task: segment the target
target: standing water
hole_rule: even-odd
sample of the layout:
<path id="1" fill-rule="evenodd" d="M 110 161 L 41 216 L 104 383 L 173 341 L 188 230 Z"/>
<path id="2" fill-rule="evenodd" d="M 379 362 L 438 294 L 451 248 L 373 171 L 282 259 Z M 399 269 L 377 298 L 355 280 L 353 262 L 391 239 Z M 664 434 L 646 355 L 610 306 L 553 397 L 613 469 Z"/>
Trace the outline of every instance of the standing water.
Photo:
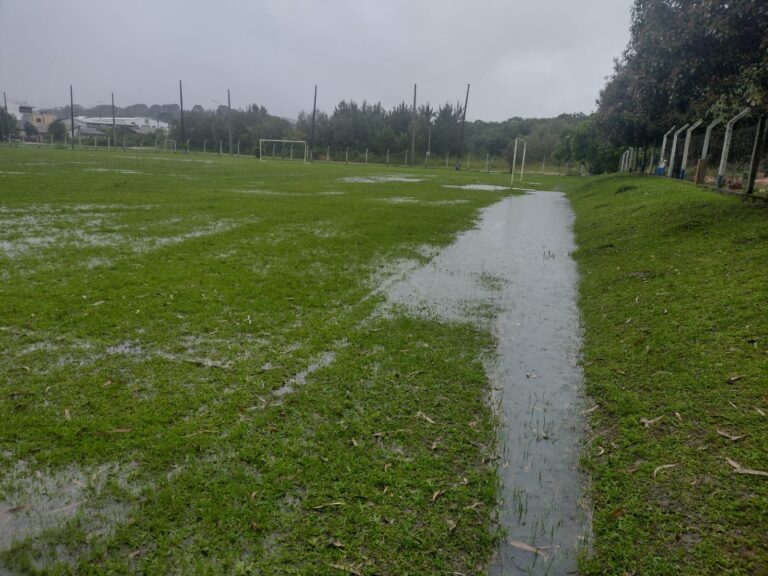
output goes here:
<path id="1" fill-rule="evenodd" d="M 488 370 L 501 411 L 499 475 L 502 483 L 499 522 L 507 534 L 489 571 L 494 576 L 512 574 L 566 574 L 575 571 L 578 552 L 586 547 L 590 529 L 587 510 L 583 504 L 584 478 L 577 468 L 583 425 L 578 409 L 583 402 L 578 358 L 580 337 L 577 303 L 577 270 L 570 254 L 574 248 L 572 232 L 573 214 L 563 193 L 537 192 L 505 199 L 484 210 L 477 228 L 462 234 L 427 265 L 387 288 L 388 301 L 407 309 L 451 321 L 489 322 L 497 339 L 497 352 Z"/>

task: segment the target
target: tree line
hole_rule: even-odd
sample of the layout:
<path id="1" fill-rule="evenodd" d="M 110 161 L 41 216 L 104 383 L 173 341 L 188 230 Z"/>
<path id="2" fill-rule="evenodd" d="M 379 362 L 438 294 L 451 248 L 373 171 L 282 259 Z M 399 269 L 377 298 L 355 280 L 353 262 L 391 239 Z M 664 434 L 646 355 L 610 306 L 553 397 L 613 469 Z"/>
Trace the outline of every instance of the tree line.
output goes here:
<path id="1" fill-rule="evenodd" d="M 230 109 L 222 104 L 213 110 L 197 105 L 184 110 L 184 133 L 182 139 L 181 124 L 181 110 L 178 104 L 151 105 L 139 104 L 116 108 L 116 116 L 143 116 L 167 122 L 172 126 L 168 135 L 138 135 L 118 126 L 118 143 L 152 145 L 155 138 L 166 137 L 177 141 L 180 147 L 187 140 L 192 151 L 229 151 L 229 132 L 242 154 L 258 154 L 259 139 L 312 140 L 314 159 L 323 159 L 330 148 L 332 158 L 339 159 L 350 148 L 350 158 L 360 159 L 367 149 L 372 160 L 383 160 L 388 151 L 399 158 L 410 148 L 414 118 L 412 106 L 402 102 L 388 110 L 380 103 L 357 102 L 342 100 L 331 112 L 317 111 L 313 133 L 311 112 L 301 111 L 295 121 L 271 115 L 263 105 L 251 104 L 242 109 Z M 515 117 L 496 122 L 478 120 L 466 122 L 462 144 L 463 162 L 469 154 L 476 166 L 492 156 L 498 167 L 512 160 L 515 138 L 525 139 L 527 143 L 526 162 L 556 164 L 563 136 L 586 118 L 583 113 L 560 114 L 554 118 L 527 118 Z M 423 162 L 427 151 L 435 158 L 443 158 L 448 155 L 452 165 L 456 159 L 463 108 L 461 103 L 445 103 L 437 107 L 428 103 L 418 106 L 415 114 L 417 163 Z M 111 118 L 112 108 L 107 104 L 92 107 L 74 106 L 74 115 Z M 69 106 L 45 110 L 61 118 L 70 118 Z M 57 139 L 63 139 L 63 132 L 53 129 Z M 517 158 L 520 163 L 522 151 L 521 147 Z"/>
<path id="2" fill-rule="evenodd" d="M 599 95 L 596 112 L 565 135 L 559 153 L 561 160 L 582 161 L 594 172 L 615 171 L 622 149 L 629 147 L 648 148 L 659 144 L 663 134 L 673 126 L 681 126 L 698 118 L 708 121 L 717 118 L 729 118 L 745 107 L 751 107 L 754 117 L 768 113 L 768 2 L 747 0 L 635 0 L 632 10 L 629 43 L 622 55 L 616 60 L 613 72 Z"/>

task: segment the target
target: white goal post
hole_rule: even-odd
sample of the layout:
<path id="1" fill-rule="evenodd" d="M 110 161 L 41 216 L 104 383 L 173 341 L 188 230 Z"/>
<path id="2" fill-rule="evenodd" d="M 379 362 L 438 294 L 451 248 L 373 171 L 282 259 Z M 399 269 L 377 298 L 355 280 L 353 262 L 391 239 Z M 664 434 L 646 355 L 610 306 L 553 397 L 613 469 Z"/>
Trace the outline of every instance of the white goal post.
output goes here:
<path id="1" fill-rule="evenodd" d="M 299 156 L 294 154 L 294 146 L 303 145 L 303 161 L 308 163 L 308 149 L 306 141 L 296 140 L 268 139 L 259 139 L 259 158 L 262 162 L 265 158 L 274 157 L 277 150 L 277 146 L 280 145 L 281 158 L 285 158 L 285 150 L 288 149 L 288 155 L 291 160 Z M 272 155 L 265 154 L 265 150 L 264 146 L 272 142 Z"/>

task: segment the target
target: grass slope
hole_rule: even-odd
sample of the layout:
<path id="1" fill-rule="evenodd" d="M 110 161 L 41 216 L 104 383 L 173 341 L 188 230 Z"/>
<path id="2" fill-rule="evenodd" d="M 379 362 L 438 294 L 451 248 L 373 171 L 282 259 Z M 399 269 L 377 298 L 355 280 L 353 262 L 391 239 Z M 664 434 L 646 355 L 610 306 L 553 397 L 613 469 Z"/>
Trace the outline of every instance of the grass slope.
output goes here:
<path id="1" fill-rule="evenodd" d="M 587 391 L 598 407 L 591 415 L 592 435 L 584 461 L 591 472 L 594 507 L 594 556 L 583 565 L 585 574 L 667 575 L 672 574 L 768 574 L 768 477 L 738 473 L 727 458 L 749 469 L 768 470 L 768 211 L 764 205 L 754 205 L 673 181 L 651 178 L 610 176 L 592 179 L 569 192 L 576 213 L 577 259 L 582 276 L 580 301 L 585 329 L 584 363 Z"/>
<path id="2" fill-rule="evenodd" d="M 244 574 L 429 574 L 481 571 L 496 542 L 491 529 L 496 477 L 490 458 L 496 441 L 480 355 L 493 346 L 489 336 L 470 327 L 373 314 L 382 298 L 371 291 L 397 259 L 423 260 L 423 245 L 446 246 L 456 233 L 471 226 L 479 208 L 498 200 L 503 194 L 446 189 L 441 184 L 504 183 L 508 177 L 437 171 L 421 183 L 348 183 L 339 177 L 383 173 L 382 167 L 259 162 L 250 158 L 2 149 L 0 153 L 0 445 L 0 521 L 23 527 L 26 513 L 44 517 L 46 528 L 0 552 L 0 565 L 14 573 L 77 574 L 125 573 Z M 274 393 L 288 383 L 295 390 L 281 397 Z"/>

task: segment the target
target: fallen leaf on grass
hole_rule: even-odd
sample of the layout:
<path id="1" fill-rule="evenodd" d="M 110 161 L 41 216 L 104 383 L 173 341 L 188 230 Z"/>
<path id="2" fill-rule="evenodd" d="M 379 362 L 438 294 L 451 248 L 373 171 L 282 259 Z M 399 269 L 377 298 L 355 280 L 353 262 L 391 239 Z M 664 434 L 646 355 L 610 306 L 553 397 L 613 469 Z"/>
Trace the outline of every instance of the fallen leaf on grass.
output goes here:
<path id="1" fill-rule="evenodd" d="M 681 422 L 683 421 L 683 419 L 679 412 L 676 412 L 674 413 L 677 419 Z"/>
<path id="2" fill-rule="evenodd" d="M 645 428 L 649 428 L 659 421 L 663 418 L 663 415 L 658 417 L 651 419 L 644 418 L 640 419 L 640 423 L 643 424 Z"/>
<path id="3" fill-rule="evenodd" d="M 657 475 L 661 470 L 670 469 L 678 466 L 677 462 L 674 464 L 670 464 L 657 466 L 654 470 L 653 474 L 653 478 L 655 479 Z"/>
<path id="4" fill-rule="evenodd" d="M 454 531 L 458 524 L 458 520 L 455 521 L 451 519 L 447 519 L 446 522 L 448 526 L 449 530 L 449 533 L 452 533 Z"/>
<path id="5" fill-rule="evenodd" d="M 128 560 L 132 560 L 142 555 L 145 551 L 145 550 L 141 548 L 131 552 L 128 556 Z"/>
<path id="6" fill-rule="evenodd" d="M 616 520 L 626 515 L 626 510 L 623 508 L 616 508 L 608 517 L 612 520 Z"/>
<path id="7" fill-rule="evenodd" d="M 433 502 L 437 501 L 435 500 L 445 492 L 441 490 L 438 490 L 434 492 L 431 498 L 431 501 Z"/>
<path id="8" fill-rule="evenodd" d="M 354 565 L 347 566 L 340 564 L 330 564 L 329 566 L 332 568 L 352 574 L 356 576 L 362 576 L 362 572 Z"/>
<path id="9" fill-rule="evenodd" d="M 481 506 L 483 504 L 479 501 L 465 507 L 464 510 L 474 510 Z"/>
<path id="10" fill-rule="evenodd" d="M 605 448 L 601 446 L 600 446 L 596 455 L 597 457 L 602 456 L 605 452 Z"/>
<path id="11" fill-rule="evenodd" d="M 31 371 L 30 367 L 22 365 L 21 368 L 25 370 L 27 372 L 31 372 Z"/>
<path id="12" fill-rule="evenodd" d="M 431 448 L 433 451 L 437 448 L 441 441 L 441 439 L 439 438 L 432 443 Z"/>
<path id="13" fill-rule="evenodd" d="M 416 416 L 425 420 L 429 423 L 431 424 L 435 424 L 436 422 L 431 418 L 421 411 L 416 412 Z"/>
<path id="14" fill-rule="evenodd" d="M 330 539 L 329 541 L 329 545 L 334 547 L 337 548 L 345 548 L 345 544 L 344 544 L 340 541 L 336 539 Z"/>
<path id="15" fill-rule="evenodd" d="M 596 405 L 592 407 L 581 412 L 580 414 L 583 415 L 589 414 L 593 412 L 598 409 L 599 405 Z"/>
<path id="16" fill-rule="evenodd" d="M 118 428 L 104 432 L 107 434 L 114 434 L 127 433 L 131 432 L 131 428 Z"/>
<path id="17" fill-rule="evenodd" d="M 755 410 L 760 416 L 765 417 L 766 415 L 766 413 L 761 409 L 756 407 Z"/>
<path id="18" fill-rule="evenodd" d="M 743 375 L 733 375 L 729 377 L 728 376 L 727 382 L 728 384 L 732 384 L 740 380 L 746 376 Z"/>
<path id="19" fill-rule="evenodd" d="M 65 420 L 70 421 L 71 419 L 71 415 L 69 409 L 65 409 L 64 412 L 64 416 Z"/>
<path id="20" fill-rule="evenodd" d="M 716 430 L 717 434 L 727 438 L 732 441 L 736 441 L 744 437 L 743 435 L 738 436 L 732 435 L 724 431 L 717 429 L 719 430 Z"/>
<path id="21" fill-rule="evenodd" d="M 341 501 L 334 501 L 336 502 L 332 502 L 315 506 L 311 509 L 316 510 L 320 510 L 331 507 L 341 506 L 345 505 L 345 502 Z"/>
<path id="22" fill-rule="evenodd" d="M 738 408 L 733 402 L 729 400 L 729 402 L 727 403 L 729 403 L 732 408 L 733 406 L 733 408 L 738 410 Z"/>
<path id="23" fill-rule="evenodd" d="M 768 477 L 768 472 L 764 471 L 745 468 L 738 463 L 731 459 L 726 457 L 726 461 L 733 467 L 735 472 L 739 474 L 762 476 Z"/>

